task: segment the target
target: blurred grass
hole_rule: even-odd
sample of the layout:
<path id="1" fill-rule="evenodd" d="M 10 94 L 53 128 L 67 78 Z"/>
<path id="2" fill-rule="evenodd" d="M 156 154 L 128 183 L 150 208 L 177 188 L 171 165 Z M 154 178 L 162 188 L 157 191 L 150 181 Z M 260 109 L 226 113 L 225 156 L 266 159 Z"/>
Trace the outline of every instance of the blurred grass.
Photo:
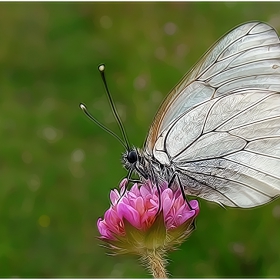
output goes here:
<path id="1" fill-rule="evenodd" d="M 97 66 L 101 63 L 106 63 L 108 83 L 123 120 L 131 142 L 141 147 L 152 119 L 162 99 L 183 75 L 218 38 L 237 25 L 250 20 L 259 20 L 271 23 L 280 32 L 279 2 L 247 2 L 134 3 L 2 3 L 0 5 L 0 101 L 0 123 L 1 135 L 0 160 L 1 179 L 0 198 L 0 277 L 147 277 L 146 273 L 134 257 L 108 257 L 97 241 L 96 219 L 102 215 L 109 205 L 108 195 L 110 189 L 118 185 L 121 178 L 126 174 L 120 163 L 122 148 L 113 138 L 85 118 L 78 106 L 80 102 L 85 102 L 97 118 L 114 130 L 119 131 L 109 109 Z M 213 204 L 201 201 L 201 213 L 197 222 L 197 230 L 179 250 L 170 254 L 169 272 L 175 277 L 280 277 L 280 202 L 277 200 L 271 204 L 252 210 L 223 209 Z"/>

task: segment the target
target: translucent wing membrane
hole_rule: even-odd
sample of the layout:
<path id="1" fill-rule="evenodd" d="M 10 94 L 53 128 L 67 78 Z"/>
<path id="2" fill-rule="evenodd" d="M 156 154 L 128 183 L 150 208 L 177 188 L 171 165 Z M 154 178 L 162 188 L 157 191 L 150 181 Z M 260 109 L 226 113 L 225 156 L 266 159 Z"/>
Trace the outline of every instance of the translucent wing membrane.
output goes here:
<path id="1" fill-rule="evenodd" d="M 225 94 L 233 93 L 246 88 L 280 90 L 280 67 L 279 58 L 280 52 L 279 39 L 274 29 L 266 24 L 257 22 L 252 22 L 240 26 L 230 32 L 214 45 L 202 58 L 198 63 L 181 81 L 171 92 L 167 97 L 161 106 L 156 116 L 148 134 L 145 145 L 145 150 L 152 155 L 153 148 L 159 136 L 175 119 L 188 110 L 200 103 Z"/>
<path id="2" fill-rule="evenodd" d="M 161 163 L 174 168 L 178 173 L 187 194 L 195 195 L 208 200 L 235 207 L 251 207 L 264 204 L 280 194 L 280 44 L 278 36 L 271 27 L 263 23 L 253 22 L 238 27 L 229 33 L 214 45 L 194 68 L 173 90 L 162 105 L 149 132 L 144 151 L 157 159 Z"/>
<path id="3" fill-rule="evenodd" d="M 218 98 L 213 101 L 208 101 L 187 113 L 177 120 L 173 126 L 169 129 L 162 147 L 155 147 L 165 151 L 169 155 L 169 159 L 179 172 L 187 193 L 192 194 L 230 206 L 251 207 L 265 203 L 280 194 L 280 106 L 276 104 L 280 102 L 280 96 L 278 92 L 268 92 L 264 91 L 257 94 L 253 91 L 249 90 L 245 92 Z M 183 130 L 181 126 L 196 130 L 193 126 L 192 119 L 187 116 L 205 106 L 211 104 L 210 108 L 202 113 L 203 123 L 198 129 L 201 133 L 195 137 L 186 137 L 184 145 L 174 145 L 176 137 L 181 134 Z M 211 128 L 207 125 L 214 118 Z M 217 108 L 221 110 L 217 117 Z M 185 122 L 180 120 L 186 118 Z"/>

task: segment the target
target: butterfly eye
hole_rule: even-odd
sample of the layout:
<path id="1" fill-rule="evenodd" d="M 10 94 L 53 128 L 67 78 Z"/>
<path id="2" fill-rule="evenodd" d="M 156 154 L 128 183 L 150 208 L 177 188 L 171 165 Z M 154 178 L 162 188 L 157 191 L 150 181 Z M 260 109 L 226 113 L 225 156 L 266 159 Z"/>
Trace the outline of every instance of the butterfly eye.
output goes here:
<path id="1" fill-rule="evenodd" d="M 136 151 L 133 150 L 129 152 L 127 156 L 127 159 L 130 164 L 131 162 L 131 164 L 136 162 L 138 158 Z"/>

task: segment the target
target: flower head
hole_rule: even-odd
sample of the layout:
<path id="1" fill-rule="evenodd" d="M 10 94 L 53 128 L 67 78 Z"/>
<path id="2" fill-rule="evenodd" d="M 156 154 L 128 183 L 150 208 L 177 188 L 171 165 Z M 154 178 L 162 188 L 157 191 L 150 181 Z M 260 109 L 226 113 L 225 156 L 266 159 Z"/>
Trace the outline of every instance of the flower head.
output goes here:
<path id="1" fill-rule="evenodd" d="M 167 182 L 158 187 L 158 188 L 149 181 L 139 186 L 135 183 L 130 190 L 126 190 L 127 178 L 120 183 L 120 190 L 115 189 L 110 192 L 111 207 L 104 213 L 104 219 L 98 219 L 97 224 L 101 239 L 109 244 L 109 248 L 116 254 L 125 253 L 133 253 L 143 256 L 149 250 L 159 250 L 164 253 L 167 250 L 172 249 L 183 242 L 194 229 L 193 221 L 199 212 L 199 206 L 197 201 L 193 200 L 189 202 L 191 210 L 181 194 L 180 189 L 173 190 L 167 187 Z"/>

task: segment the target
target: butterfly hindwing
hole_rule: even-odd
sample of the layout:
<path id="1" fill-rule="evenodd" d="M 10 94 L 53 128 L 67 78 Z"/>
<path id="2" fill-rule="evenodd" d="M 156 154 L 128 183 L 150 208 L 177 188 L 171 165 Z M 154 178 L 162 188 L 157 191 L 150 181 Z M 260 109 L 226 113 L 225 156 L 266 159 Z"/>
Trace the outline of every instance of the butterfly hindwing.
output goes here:
<path id="1" fill-rule="evenodd" d="M 187 120 L 183 123 L 179 118 L 174 124 L 165 138 L 165 147 L 162 147 L 169 156 L 170 163 L 175 166 L 181 177 L 187 193 L 196 195 L 208 200 L 212 200 L 226 205 L 244 207 L 250 207 L 262 204 L 269 201 L 280 193 L 280 108 L 279 104 L 280 98 L 280 93 L 263 91 L 257 92 L 249 90 L 238 94 L 231 95 L 205 102 L 205 104 L 209 103 L 208 109 L 204 114 L 204 119 L 199 134 L 186 145 L 174 145 L 176 138 L 180 133 L 180 125 L 192 128 L 193 118 L 188 117 L 191 113 L 195 113 L 203 104 L 192 110 L 183 116 Z M 216 107 L 220 107 L 220 114 L 223 118 L 213 117 L 217 114 Z M 204 125 L 211 122 L 211 118 L 217 121 L 211 127 Z M 227 101 L 236 105 L 234 106 L 225 106 Z M 251 100 L 250 107 L 247 100 Z"/>

